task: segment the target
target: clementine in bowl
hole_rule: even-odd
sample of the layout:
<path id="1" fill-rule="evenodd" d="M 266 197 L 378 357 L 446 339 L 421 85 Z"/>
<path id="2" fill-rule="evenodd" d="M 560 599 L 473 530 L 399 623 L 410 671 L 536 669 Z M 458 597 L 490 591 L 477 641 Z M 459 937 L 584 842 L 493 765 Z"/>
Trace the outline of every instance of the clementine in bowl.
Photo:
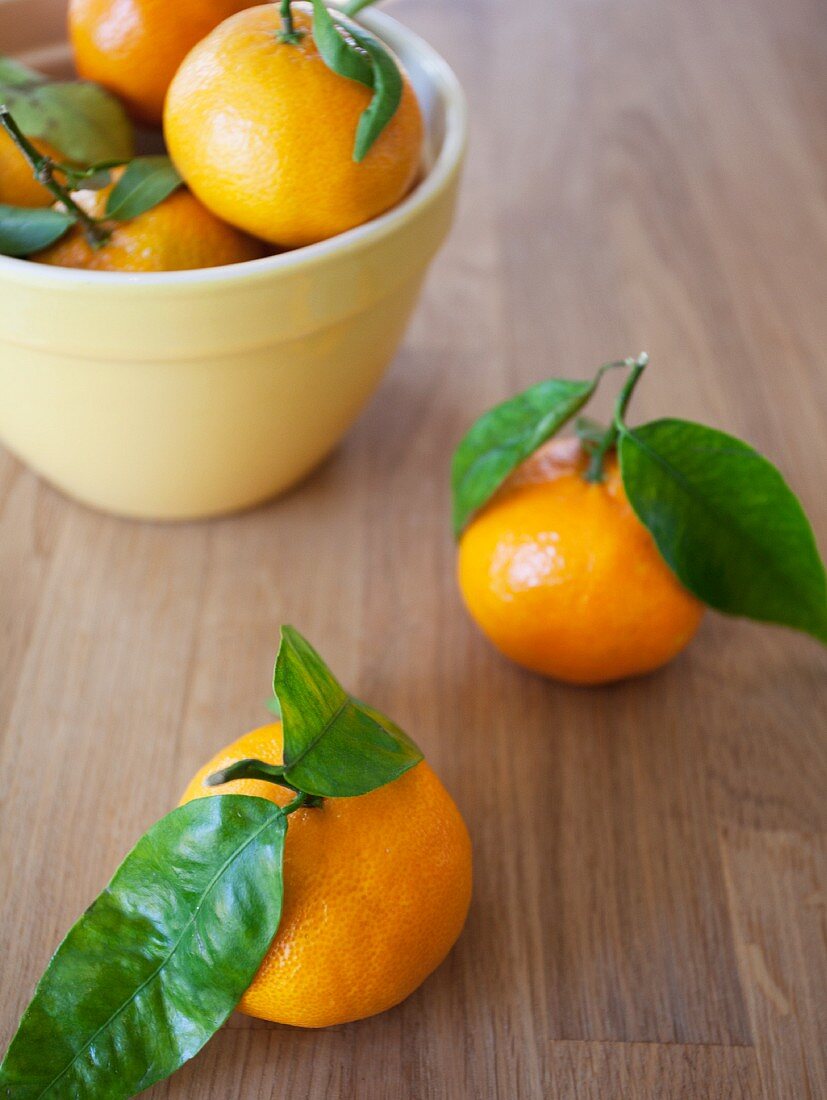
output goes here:
<path id="1" fill-rule="evenodd" d="M 81 77 L 100 83 L 118 96 L 137 120 L 149 125 L 160 125 L 166 92 L 178 67 L 191 48 L 225 18 L 249 5 L 250 0 L 69 0 L 69 28 L 76 69 Z"/>
<path id="2" fill-rule="evenodd" d="M 270 4 L 245 10 L 225 21 L 192 50 L 172 80 L 164 111 L 164 133 L 172 160 L 198 198 L 225 221 L 285 249 L 316 243 L 364 223 L 397 204 L 412 187 L 422 167 L 423 125 L 421 110 L 409 78 L 403 72 L 401 100 L 386 126 L 361 161 L 354 158 L 354 135 L 373 94 L 365 85 L 334 72 L 320 55 L 307 4 L 293 4 L 294 40 L 284 38 L 278 6 Z"/>
<path id="3" fill-rule="evenodd" d="M 31 257 L 34 262 L 62 267 L 111 272 L 153 272 L 187 270 L 216 267 L 257 259 L 266 254 L 265 245 L 223 222 L 210 212 L 187 190 L 179 188 L 155 206 L 126 221 L 107 223 L 105 214 L 107 201 L 121 173 L 119 169 L 114 175 L 113 183 L 100 190 L 75 192 L 74 201 L 108 230 L 104 244 L 95 247 L 87 238 L 81 226 L 76 225 L 59 241 Z"/>

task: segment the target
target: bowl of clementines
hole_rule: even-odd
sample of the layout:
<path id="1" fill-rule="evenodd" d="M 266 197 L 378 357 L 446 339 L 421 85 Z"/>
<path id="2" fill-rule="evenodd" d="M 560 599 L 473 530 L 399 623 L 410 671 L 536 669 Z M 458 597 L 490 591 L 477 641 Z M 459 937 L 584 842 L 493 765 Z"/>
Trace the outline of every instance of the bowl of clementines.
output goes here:
<path id="1" fill-rule="evenodd" d="M 209 0 L 199 24 L 189 6 L 145 4 L 145 15 L 169 20 L 130 42 L 126 9 L 143 1 L 70 0 L 67 36 L 67 0 L 42 0 L 36 22 L 23 10 L 30 0 L 0 0 L 0 180 L 25 176 L 27 191 L 0 189 L 0 440 L 48 481 L 87 505 L 125 516 L 183 520 L 236 511 L 271 498 L 299 481 L 337 445 L 373 393 L 400 343 L 429 265 L 451 226 L 466 137 L 465 105 L 457 78 L 433 48 L 396 21 L 355 1 L 350 15 L 318 1 L 257 5 Z M 139 149 L 154 125 L 152 155 L 134 156 L 134 124 Z"/>

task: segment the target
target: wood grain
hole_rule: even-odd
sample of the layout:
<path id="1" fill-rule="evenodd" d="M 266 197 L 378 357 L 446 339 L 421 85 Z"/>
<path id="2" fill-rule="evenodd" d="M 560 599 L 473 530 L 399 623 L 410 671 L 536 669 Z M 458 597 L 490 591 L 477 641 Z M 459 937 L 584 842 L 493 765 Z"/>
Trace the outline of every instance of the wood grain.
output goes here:
<path id="1" fill-rule="evenodd" d="M 389 8 L 440 47 L 466 83 L 473 116 L 472 140 L 458 227 L 433 271 L 408 340 L 383 388 L 345 445 L 303 487 L 260 511 L 208 524 L 145 526 L 99 516 L 67 502 L 6 455 L 0 456 L 0 1043 L 4 1046 L 54 946 L 142 831 L 173 804 L 191 772 L 219 746 L 261 720 L 279 622 L 293 622 L 316 642 L 349 685 L 412 731 L 457 798 L 475 840 L 476 892 L 467 930 L 449 960 L 409 1001 L 383 1017 L 323 1032 L 302 1032 L 235 1017 L 196 1060 L 150 1095 L 169 1097 L 541 1100 L 825 1097 L 825 892 L 827 661 L 815 643 L 790 633 L 709 616 L 692 648 L 659 676 L 602 690 L 573 690 L 526 675 L 500 660 L 468 624 L 455 589 L 446 474 L 452 446 L 476 413 L 518 388 L 556 372 L 585 377 L 603 360 L 647 348 L 654 362 L 635 407 L 640 416 L 674 412 L 740 433 L 782 465 L 827 547 L 827 370 L 827 193 L 827 9 L 816 0 L 519 0 L 394 0 Z"/>
<path id="2" fill-rule="evenodd" d="M 827 1051 L 827 836 L 806 836 L 788 831 L 726 828 L 722 843 L 739 970 L 748 1005 L 766 1094 L 781 1100 L 827 1096 L 827 1067 L 823 1059 L 807 1057 L 810 1051 Z"/>

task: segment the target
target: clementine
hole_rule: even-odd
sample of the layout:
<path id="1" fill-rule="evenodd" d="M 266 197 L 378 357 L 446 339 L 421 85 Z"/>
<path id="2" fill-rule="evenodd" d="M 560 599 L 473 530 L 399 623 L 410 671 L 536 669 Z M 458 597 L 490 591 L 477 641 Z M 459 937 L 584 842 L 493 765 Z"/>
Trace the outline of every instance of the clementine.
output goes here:
<path id="1" fill-rule="evenodd" d="M 400 105 L 362 162 L 353 161 L 354 136 L 360 116 L 372 98 L 370 89 L 329 69 L 318 52 L 312 33 L 308 4 L 293 4 L 297 41 L 282 41 L 279 8 L 272 4 L 246 9 L 222 23 L 189 54 L 171 83 L 165 109 L 164 130 L 170 156 L 194 193 L 222 219 L 282 248 L 311 244 L 368 221 L 399 202 L 413 185 L 420 167 L 424 124 L 416 96 L 406 76 Z"/>
<path id="2" fill-rule="evenodd" d="M 190 49 L 225 18 L 251 4 L 249 0 L 69 0 L 69 27 L 77 71 L 81 77 L 101 83 L 122 99 L 135 119 L 151 125 L 160 125 L 166 91 L 176 70 Z"/>
<path id="3" fill-rule="evenodd" d="M 664 665 L 688 644 L 700 624 L 704 605 L 681 585 L 659 553 L 652 538 L 628 504 L 614 453 L 608 457 L 602 482 L 586 481 L 587 458 L 576 439 L 550 441 L 519 467 L 468 526 L 460 540 L 458 566 L 460 588 L 469 612 L 485 634 L 502 653 L 529 669 L 572 683 L 595 684 L 645 673 Z"/>
<path id="4" fill-rule="evenodd" d="M 429 764 L 421 762 L 392 782 L 359 797 L 324 799 L 319 807 L 298 809 L 289 816 L 284 858 L 284 906 L 279 930 L 255 978 L 238 1005 L 242 1012 L 272 1021 L 308 1027 L 341 1024 L 381 1012 L 404 1000 L 442 962 L 462 930 L 470 900 L 472 876 L 470 839 L 458 809 Z M 294 797 L 291 791 L 260 780 L 237 780 L 218 787 L 206 787 L 203 781 L 212 773 L 244 758 L 256 758 L 272 764 L 282 764 L 283 739 L 281 722 L 249 732 L 219 753 L 193 777 L 180 802 L 226 793 L 256 795 L 284 805 Z"/>
<path id="5" fill-rule="evenodd" d="M 103 271 L 142 272 L 183 270 L 221 266 L 258 258 L 266 253 L 265 246 L 218 219 L 185 189 L 180 188 L 156 206 L 128 221 L 108 223 L 111 231 L 106 243 L 97 249 L 92 246 L 79 226 L 75 226 L 61 239 L 46 249 L 29 257 L 35 262 L 57 266 Z M 103 218 L 110 186 L 101 190 L 75 192 L 73 198 L 87 213 L 96 218 Z M 120 174 L 120 170 L 113 174 L 116 180 Z"/>

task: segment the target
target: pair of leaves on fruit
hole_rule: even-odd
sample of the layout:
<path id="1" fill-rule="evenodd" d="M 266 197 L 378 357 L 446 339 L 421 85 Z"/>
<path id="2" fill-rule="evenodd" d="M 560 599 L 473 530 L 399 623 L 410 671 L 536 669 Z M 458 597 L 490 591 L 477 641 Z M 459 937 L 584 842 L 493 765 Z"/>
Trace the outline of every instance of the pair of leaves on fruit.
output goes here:
<path id="1" fill-rule="evenodd" d="M 355 161 L 361 162 L 398 109 L 403 93 L 403 80 L 395 59 L 386 47 L 364 29 L 335 20 L 322 0 L 313 0 L 313 36 L 322 59 L 333 72 L 364 85 L 373 92 L 371 101 L 361 116 L 357 127 L 353 156 Z M 372 0 L 356 0 L 344 10 L 352 15 L 368 5 Z"/>
<path id="2" fill-rule="evenodd" d="M 282 718 L 284 733 L 284 763 L 278 766 L 255 760 L 241 761 L 210 778 L 211 786 L 242 778 L 259 778 L 271 781 L 286 780 L 285 785 L 311 796 L 324 797 L 349 797 L 364 794 L 396 778 L 423 758 L 420 751 L 405 733 L 388 718 L 346 692 L 316 651 L 292 627 L 284 627 L 274 674 L 274 696 L 267 708 Z"/>
<path id="3" fill-rule="evenodd" d="M 54 207 L 29 208 L 0 204 L 0 254 L 16 257 L 26 257 L 50 246 L 62 238 L 77 223 L 88 229 L 92 220 L 84 216 L 71 197 L 73 191 L 102 189 L 112 182 L 111 169 L 126 165 L 126 169 L 108 195 L 98 243 L 105 241 L 105 221 L 128 221 L 159 204 L 184 183 L 167 156 L 145 156 L 126 161 L 111 159 L 82 167 L 73 162 L 56 163 L 38 153 L 23 134 L 17 120 L 0 106 L 0 122 L 22 147 L 32 163 L 32 170 L 62 205 Z"/>
<path id="4" fill-rule="evenodd" d="M 308 796 L 340 797 L 364 793 L 393 780 L 423 759 L 413 742 L 388 719 L 346 694 L 314 649 L 292 628 L 284 627 L 276 665 L 273 688 L 284 715 L 284 766 L 246 760 L 247 773 L 291 787 L 297 797 L 283 809 L 266 799 L 228 794 L 196 800 L 173 811 L 152 827 L 129 854 L 107 888 L 78 921 L 54 955 L 0 1067 L 0 1095 L 22 1100 L 53 1096 L 129 1097 L 172 1073 L 196 1053 L 228 1017 L 253 978 L 278 928 L 282 904 L 282 861 L 288 814 L 312 801 Z"/>
<path id="5" fill-rule="evenodd" d="M 724 432 L 672 417 L 630 428 L 625 421 L 625 409 L 634 387 L 648 360 L 643 356 L 638 360 L 625 360 L 603 366 L 593 381 L 552 380 L 540 383 L 484 414 L 470 429 L 455 452 L 452 469 L 453 518 L 456 537 L 521 462 L 574 417 L 592 397 L 605 371 L 624 366 L 631 372 L 618 403 L 613 423 L 606 429 L 587 419 L 578 419 L 578 435 L 592 458 L 589 476 L 599 480 L 602 457 L 616 446 L 624 489 L 637 516 L 651 533 L 663 558 L 685 586 L 707 605 L 722 612 L 790 626 L 827 642 L 827 581 L 810 524 L 800 504 L 778 470 L 747 444 Z"/>

